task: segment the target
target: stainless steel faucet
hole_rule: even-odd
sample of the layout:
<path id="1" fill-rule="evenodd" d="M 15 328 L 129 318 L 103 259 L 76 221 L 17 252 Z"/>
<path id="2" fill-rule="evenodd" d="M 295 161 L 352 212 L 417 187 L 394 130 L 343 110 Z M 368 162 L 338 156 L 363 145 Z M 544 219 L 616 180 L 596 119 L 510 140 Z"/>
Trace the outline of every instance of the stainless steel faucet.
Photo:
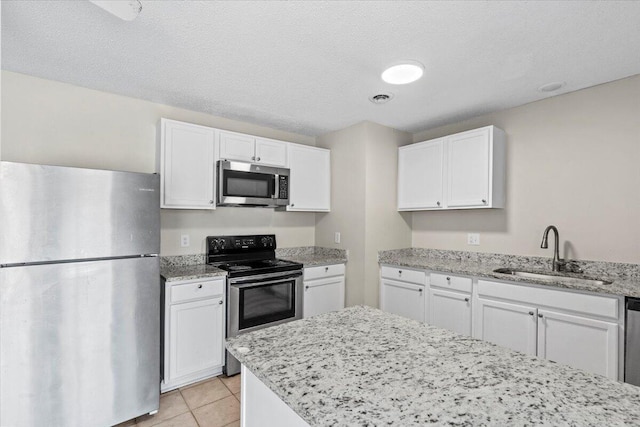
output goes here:
<path id="1" fill-rule="evenodd" d="M 548 235 L 550 230 L 553 230 L 555 239 L 555 243 L 552 264 L 552 270 L 557 272 L 561 270 L 561 266 L 565 263 L 559 257 L 559 236 L 557 228 L 553 225 L 549 225 L 545 230 L 543 234 L 543 240 L 542 238 L 541 248 L 548 249 Z"/>

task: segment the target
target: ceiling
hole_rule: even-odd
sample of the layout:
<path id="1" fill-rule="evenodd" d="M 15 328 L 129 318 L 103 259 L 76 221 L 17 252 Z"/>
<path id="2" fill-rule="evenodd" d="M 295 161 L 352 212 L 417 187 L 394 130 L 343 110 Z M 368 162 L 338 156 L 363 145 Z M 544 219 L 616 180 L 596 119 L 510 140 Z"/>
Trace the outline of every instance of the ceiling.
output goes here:
<path id="1" fill-rule="evenodd" d="M 2 1 L 2 69 L 166 104 L 312 136 L 340 129 L 365 120 L 413 133 L 433 127 L 634 75 L 640 72 L 640 1 L 573 2 L 485 1 L 468 2 L 330 1 L 219 1 L 142 1 L 142 13 L 132 22 L 122 21 L 87 1 Z M 419 82 L 398 86 L 384 83 L 379 77 L 385 67 L 405 58 L 425 64 L 425 75 Z M 384 105 L 375 105 L 367 98 L 381 92 L 393 92 L 394 98 Z M 563 88 L 549 94 L 537 90 L 541 85 L 556 81 L 567 82 Z"/>

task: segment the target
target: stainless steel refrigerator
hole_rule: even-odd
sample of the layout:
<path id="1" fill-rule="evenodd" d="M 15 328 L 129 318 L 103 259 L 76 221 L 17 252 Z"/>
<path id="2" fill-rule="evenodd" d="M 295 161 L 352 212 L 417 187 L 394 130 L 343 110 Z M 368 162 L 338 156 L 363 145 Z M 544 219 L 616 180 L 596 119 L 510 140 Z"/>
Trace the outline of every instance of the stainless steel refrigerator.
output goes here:
<path id="1" fill-rule="evenodd" d="M 159 179 L 157 175 L 14 163 L 0 161 L 0 426 L 110 426 L 158 409 L 159 403 L 160 296 L 159 273 Z"/>

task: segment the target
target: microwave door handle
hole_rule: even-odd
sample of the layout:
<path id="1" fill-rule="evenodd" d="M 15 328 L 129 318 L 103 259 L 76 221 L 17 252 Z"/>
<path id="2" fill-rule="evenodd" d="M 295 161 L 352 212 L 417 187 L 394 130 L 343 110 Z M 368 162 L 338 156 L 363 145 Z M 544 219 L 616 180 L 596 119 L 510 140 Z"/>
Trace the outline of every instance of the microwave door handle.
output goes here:
<path id="1" fill-rule="evenodd" d="M 279 174 L 274 174 L 272 177 L 272 186 L 273 190 L 272 195 L 272 199 L 277 199 L 279 195 L 278 189 L 280 188 L 278 187 L 279 181 Z"/>

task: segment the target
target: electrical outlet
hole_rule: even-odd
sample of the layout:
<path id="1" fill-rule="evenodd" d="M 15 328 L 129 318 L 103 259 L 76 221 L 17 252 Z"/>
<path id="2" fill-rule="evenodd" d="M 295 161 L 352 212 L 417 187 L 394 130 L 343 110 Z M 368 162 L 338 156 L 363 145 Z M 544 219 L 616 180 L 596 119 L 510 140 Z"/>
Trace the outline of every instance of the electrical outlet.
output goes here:
<path id="1" fill-rule="evenodd" d="M 334 238 L 334 242 L 337 244 L 340 243 L 341 237 L 341 236 L 340 232 L 335 232 Z"/>
<path id="2" fill-rule="evenodd" d="M 479 233 L 468 233 L 468 237 L 467 241 L 468 245 L 480 245 L 480 237 Z"/>
<path id="3" fill-rule="evenodd" d="M 189 247 L 190 245 L 190 236 L 185 234 L 184 234 L 182 235 L 181 236 L 181 247 Z"/>

